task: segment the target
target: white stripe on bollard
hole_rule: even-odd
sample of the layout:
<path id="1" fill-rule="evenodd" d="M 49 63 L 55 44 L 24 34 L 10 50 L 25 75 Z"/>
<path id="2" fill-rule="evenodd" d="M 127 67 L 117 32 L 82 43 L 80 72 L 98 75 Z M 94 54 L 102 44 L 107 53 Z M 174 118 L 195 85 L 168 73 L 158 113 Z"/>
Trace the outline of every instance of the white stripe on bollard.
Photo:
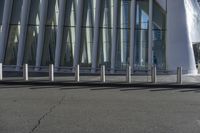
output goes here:
<path id="1" fill-rule="evenodd" d="M 101 68 L 101 82 L 105 83 L 106 79 L 105 78 L 105 65 L 102 65 Z"/>
<path id="2" fill-rule="evenodd" d="M 178 84 L 182 84 L 182 67 L 178 67 L 177 70 L 177 82 Z"/>
<path id="3" fill-rule="evenodd" d="M 54 82 L 54 66 L 55 65 L 51 64 L 49 66 L 49 78 L 50 82 Z"/>
<path id="4" fill-rule="evenodd" d="M 23 77 L 25 81 L 28 81 L 29 80 L 28 71 L 28 64 L 24 64 L 23 69 Z"/>
<path id="5" fill-rule="evenodd" d="M 76 82 L 80 82 L 80 66 L 78 64 L 76 67 L 75 76 L 75 80 Z"/>
<path id="6" fill-rule="evenodd" d="M 3 80 L 3 65 L 4 64 L 0 63 L 0 80 Z"/>
<path id="7" fill-rule="evenodd" d="M 129 65 L 127 66 L 127 70 L 126 79 L 127 83 L 131 83 L 132 82 L 131 75 L 131 66 Z"/>
<path id="8" fill-rule="evenodd" d="M 151 69 L 151 75 L 152 83 L 156 83 L 157 81 L 157 71 L 156 66 L 153 66 Z"/>

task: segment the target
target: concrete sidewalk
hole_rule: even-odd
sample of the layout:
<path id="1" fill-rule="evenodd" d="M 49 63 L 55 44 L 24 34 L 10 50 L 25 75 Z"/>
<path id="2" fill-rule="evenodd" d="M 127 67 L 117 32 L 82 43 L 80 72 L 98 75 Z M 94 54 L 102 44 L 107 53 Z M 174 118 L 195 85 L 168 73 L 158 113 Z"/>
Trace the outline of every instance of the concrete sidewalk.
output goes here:
<path id="1" fill-rule="evenodd" d="M 121 75 L 119 76 L 106 76 L 106 82 L 104 83 L 103 84 L 100 80 L 100 76 L 80 76 L 80 82 L 76 82 L 74 76 L 60 76 L 55 77 L 55 81 L 53 82 L 49 81 L 49 77 L 33 77 L 29 78 L 29 81 L 24 81 L 22 77 L 12 77 L 4 78 L 3 81 L 0 81 L 0 84 L 15 85 L 36 85 L 34 86 L 49 85 L 68 86 L 90 86 L 119 87 L 149 87 L 158 88 L 163 87 L 168 88 L 175 87 L 182 88 L 180 87 L 195 88 L 200 88 L 200 77 L 198 74 L 197 76 L 185 75 L 182 77 L 183 83 L 181 84 L 177 84 L 177 79 L 176 75 L 163 75 L 157 76 L 157 83 L 152 83 L 151 80 L 151 76 L 132 76 L 132 80 L 131 84 L 126 82 L 126 77 Z"/>

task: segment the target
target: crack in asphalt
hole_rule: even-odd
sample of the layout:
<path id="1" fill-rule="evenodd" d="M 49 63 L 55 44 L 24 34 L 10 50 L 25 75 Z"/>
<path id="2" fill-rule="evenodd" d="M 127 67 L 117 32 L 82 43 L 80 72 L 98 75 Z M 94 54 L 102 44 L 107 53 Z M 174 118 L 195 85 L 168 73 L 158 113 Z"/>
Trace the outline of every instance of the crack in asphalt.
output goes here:
<path id="1" fill-rule="evenodd" d="M 37 124 L 33 127 L 29 133 L 33 133 L 40 125 L 42 120 L 46 118 L 44 117 L 47 117 L 51 112 L 52 114 L 53 110 L 55 110 L 57 106 L 60 106 L 58 105 L 62 104 L 63 100 L 64 102 L 65 96 L 61 96 L 63 97 L 58 101 L 58 103 L 50 107 L 48 111 L 45 113 L 38 119 Z"/>

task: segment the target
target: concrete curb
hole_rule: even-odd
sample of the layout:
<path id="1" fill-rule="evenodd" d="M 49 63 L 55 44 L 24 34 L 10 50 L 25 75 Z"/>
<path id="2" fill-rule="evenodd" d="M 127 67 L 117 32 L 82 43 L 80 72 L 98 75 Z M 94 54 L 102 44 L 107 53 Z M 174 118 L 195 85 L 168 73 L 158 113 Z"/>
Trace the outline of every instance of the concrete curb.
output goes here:
<path id="1" fill-rule="evenodd" d="M 136 87 L 140 87 L 157 88 L 200 88 L 200 84 L 185 84 L 167 83 L 133 83 L 128 84 L 130 83 L 121 82 L 123 83 L 108 82 L 104 83 L 98 82 L 64 82 L 58 82 L 40 81 L 0 81 L 0 84 L 5 85 L 23 85 L 40 86 L 83 86 L 100 87 L 118 87 L 123 88 Z"/>

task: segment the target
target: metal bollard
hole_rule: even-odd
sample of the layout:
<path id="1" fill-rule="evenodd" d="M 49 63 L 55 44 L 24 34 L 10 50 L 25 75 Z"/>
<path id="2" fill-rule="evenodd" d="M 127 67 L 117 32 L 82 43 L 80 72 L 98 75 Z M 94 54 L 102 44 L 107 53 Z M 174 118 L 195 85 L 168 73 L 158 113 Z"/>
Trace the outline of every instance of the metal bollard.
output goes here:
<path id="1" fill-rule="evenodd" d="M 132 79 L 131 78 L 131 66 L 129 65 L 127 66 L 127 70 L 126 79 L 127 83 L 131 83 Z"/>
<path id="2" fill-rule="evenodd" d="M 152 83 L 156 83 L 157 81 L 157 71 L 156 66 L 153 66 L 151 69 L 151 77 Z"/>
<path id="3" fill-rule="evenodd" d="M 178 84 L 182 84 L 182 67 L 178 67 L 177 70 L 177 82 Z"/>
<path id="4" fill-rule="evenodd" d="M 76 67 L 75 76 L 75 80 L 76 82 L 80 82 L 80 66 L 78 64 Z"/>
<path id="5" fill-rule="evenodd" d="M 106 79 L 105 78 L 105 65 L 102 65 L 101 68 L 101 82 L 105 83 Z"/>
<path id="6" fill-rule="evenodd" d="M 49 78 L 50 82 L 54 82 L 54 66 L 55 65 L 51 64 L 49 66 Z"/>
<path id="7" fill-rule="evenodd" d="M 28 81 L 29 80 L 28 69 L 28 64 L 24 64 L 23 69 L 23 77 L 25 81 Z"/>
<path id="8" fill-rule="evenodd" d="M 200 72 L 200 64 L 198 62 L 198 75 Z"/>
<path id="9" fill-rule="evenodd" d="M 3 80 L 3 65 L 4 64 L 0 63 L 0 80 Z"/>

